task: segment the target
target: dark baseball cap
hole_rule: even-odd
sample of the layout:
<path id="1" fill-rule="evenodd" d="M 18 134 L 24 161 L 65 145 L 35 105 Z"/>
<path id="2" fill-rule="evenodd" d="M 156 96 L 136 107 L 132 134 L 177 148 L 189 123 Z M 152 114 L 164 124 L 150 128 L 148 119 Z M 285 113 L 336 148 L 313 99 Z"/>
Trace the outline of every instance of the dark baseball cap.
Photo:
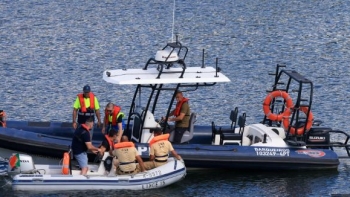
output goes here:
<path id="1" fill-rule="evenodd" d="M 89 93 L 91 90 L 89 85 L 85 85 L 83 88 L 83 92 L 85 93 Z"/>

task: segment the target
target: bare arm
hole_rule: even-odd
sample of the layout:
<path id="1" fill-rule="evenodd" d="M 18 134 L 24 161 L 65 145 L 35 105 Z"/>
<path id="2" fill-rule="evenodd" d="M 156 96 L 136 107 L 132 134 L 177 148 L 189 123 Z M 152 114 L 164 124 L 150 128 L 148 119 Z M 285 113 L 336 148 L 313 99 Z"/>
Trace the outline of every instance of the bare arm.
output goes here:
<path id="1" fill-rule="evenodd" d="M 107 127 L 106 123 L 106 119 L 108 119 L 107 115 L 106 117 L 105 115 L 103 122 L 102 123 L 102 127 L 101 131 L 104 135 L 105 133 L 105 128 Z"/>
<path id="2" fill-rule="evenodd" d="M 174 115 L 175 109 L 173 110 L 169 113 L 169 117 Z"/>
<path id="3" fill-rule="evenodd" d="M 86 145 L 88 149 L 89 150 L 95 153 L 97 152 L 101 152 L 101 150 L 100 149 L 95 147 L 96 146 L 93 146 L 91 142 L 85 142 Z"/>
<path id="4" fill-rule="evenodd" d="M 119 143 L 121 140 L 123 133 L 122 123 L 118 123 L 118 137 L 117 142 Z"/>
<path id="5" fill-rule="evenodd" d="M 141 169 L 141 172 L 144 172 L 145 171 L 145 167 L 142 159 L 138 154 L 136 157 L 137 162 L 138 162 Z"/>
<path id="6" fill-rule="evenodd" d="M 107 149 L 103 146 L 100 146 L 100 154 L 103 155 L 106 150 Z M 110 153 L 110 155 L 111 155 L 111 154 Z"/>
<path id="7" fill-rule="evenodd" d="M 101 128 L 101 118 L 100 111 L 98 110 L 94 111 L 96 112 L 96 116 L 98 120 L 98 124 L 97 122 L 99 128 L 100 126 Z"/>
<path id="8" fill-rule="evenodd" d="M 102 156 L 105 152 L 106 150 L 106 146 L 105 148 L 102 144 L 100 147 L 100 153 Z M 111 148 L 109 151 L 109 155 L 112 156 L 113 156 L 113 152 Z"/>
<path id="9" fill-rule="evenodd" d="M 72 124 L 73 122 L 73 128 L 76 129 L 77 125 L 76 121 L 77 113 L 78 109 L 73 108 L 73 113 L 72 117 L 73 119 Z"/>
<path id="10" fill-rule="evenodd" d="M 180 113 L 180 115 L 176 117 L 168 119 L 171 121 L 175 121 L 173 122 L 180 121 L 185 117 L 185 113 Z"/>
<path id="11" fill-rule="evenodd" d="M 155 156 L 154 155 L 150 155 L 149 161 L 153 161 L 155 158 Z"/>
<path id="12" fill-rule="evenodd" d="M 181 156 L 177 154 L 178 153 L 174 150 L 171 151 L 171 152 L 173 156 L 179 160 L 181 159 Z"/>

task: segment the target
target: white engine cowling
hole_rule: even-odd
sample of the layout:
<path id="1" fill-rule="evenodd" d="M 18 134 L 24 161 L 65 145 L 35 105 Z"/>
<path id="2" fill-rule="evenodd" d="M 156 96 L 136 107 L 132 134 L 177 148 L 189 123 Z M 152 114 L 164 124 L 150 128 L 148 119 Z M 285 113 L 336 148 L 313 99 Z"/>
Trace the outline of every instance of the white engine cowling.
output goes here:
<path id="1" fill-rule="evenodd" d="M 8 162 L 9 162 L 8 168 L 8 172 L 11 173 L 30 173 L 34 171 L 35 169 L 34 163 L 32 157 L 32 156 L 24 154 L 18 154 L 18 157 L 17 154 L 13 154 L 10 158 Z M 19 159 L 19 168 L 16 164 Z"/>
<path id="2" fill-rule="evenodd" d="M 157 51 L 157 52 L 155 56 L 155 60 L 157 61 L 168 62 L 173 62 L 179 60 L 179 58 L 176 51 L 171 52 L 170 50 L 161 50 Z"/>

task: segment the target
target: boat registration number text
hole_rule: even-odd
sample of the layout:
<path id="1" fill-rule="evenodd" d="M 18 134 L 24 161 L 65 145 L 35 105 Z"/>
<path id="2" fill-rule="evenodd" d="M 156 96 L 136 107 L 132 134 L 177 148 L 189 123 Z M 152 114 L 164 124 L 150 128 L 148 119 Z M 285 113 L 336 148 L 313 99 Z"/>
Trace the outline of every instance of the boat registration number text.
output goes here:
<path id="1" fill-rule="evenodd" d="M 145 178 L 154 178 L 152 177 L 160 176 L 162 174 L 160 170 L 158 170 L 156 171 L 148 172 L 142 176 Z"/>
<path id="2" fill-rule="evenodd" d="M 165 185 L 165 181 L 158 181 L 150 183 L 146 184 L 143 184 L 142 187 L 144 189 L 148 189 L 161 187 Z"/>
<path id="3" fill-rule="evenodd" d="M 288 149 L 271 148 L 254 148 L 256 153 L 256 155 L 261 156 L 287 156 L 287 158 L 290 154 L 290 150 Z"/>

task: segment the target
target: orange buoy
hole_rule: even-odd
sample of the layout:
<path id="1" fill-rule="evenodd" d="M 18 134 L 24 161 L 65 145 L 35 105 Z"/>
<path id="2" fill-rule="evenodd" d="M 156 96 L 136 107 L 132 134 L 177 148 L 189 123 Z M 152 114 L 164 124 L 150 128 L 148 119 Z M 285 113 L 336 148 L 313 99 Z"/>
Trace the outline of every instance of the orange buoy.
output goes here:
<path id="1" fill-rule="evenodd" d="M 267 95 L 264 101 L 263 106 L 263 111 L 267 118 L 273 121 L 281 121 L 284 117 L 289 116 L 290 116 L 290 109 L 293 105 L 293 103 L 292 99 L 287 92 L 279 90 L 276 90 Z M 279 114 L 275 114 L 271 112 L 270 107 L 270 105 L 273 99 L 277 97 L 281 97 L 285 100 L 286 106 L 286 108 L 284 112 Z"/>
<path id="2" fill-rule="evenodd" d="M 69 166 L 70 157 L 68 152 L 65 152 L 63 156 L 63 161 L 62 170 L 62 174 L 67 175 L 71 174 L 70 173 Z"/>
<path id="3" fill-rule="evenodd" d="M 290 134 L 295 135 L 295 134 L 300 135 L 302 135 L 304 132 L 304 126 L 299 128 L 294 128 L 296 127 L 291 126 L 290 130 Z M 307 132 L 312 126 L 313 120 L 313 115 L 310 109 L 310 112 L 307 119 L 309 119 L 308 120 L 306 124 L 306 128 Z M 288 129 L 290 123 L 289 122 L 289 118 L 284 118 L 283 123 L 284 128 L 287 129 Z M 305 113 L 303 114 L 307 114 L 307 113 L 309 109 L 308 107 L 300 107 L 299 110 L 303 112 Z"/>

